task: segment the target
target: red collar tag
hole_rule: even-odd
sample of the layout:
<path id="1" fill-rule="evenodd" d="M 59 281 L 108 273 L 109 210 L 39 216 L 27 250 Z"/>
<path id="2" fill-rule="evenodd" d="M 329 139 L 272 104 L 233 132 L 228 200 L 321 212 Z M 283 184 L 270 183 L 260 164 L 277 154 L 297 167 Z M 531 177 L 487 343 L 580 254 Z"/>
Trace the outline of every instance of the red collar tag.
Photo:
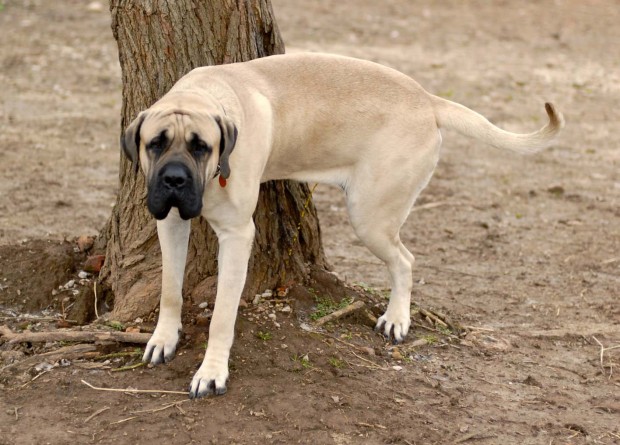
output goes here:
<path id="1" fill-rule="evenodd" d="M 226 187 L 227 181 L 227 180 L 220 175 L 219 178 L 219 184 L 222 188 Z"/>

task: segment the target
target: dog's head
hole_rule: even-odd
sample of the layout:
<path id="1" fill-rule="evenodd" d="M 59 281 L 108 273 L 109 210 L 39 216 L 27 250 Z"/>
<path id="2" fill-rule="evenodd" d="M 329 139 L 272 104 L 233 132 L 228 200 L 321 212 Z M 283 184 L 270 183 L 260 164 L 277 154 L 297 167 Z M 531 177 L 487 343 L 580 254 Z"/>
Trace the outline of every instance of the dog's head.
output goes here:
<path id="1" fill-rule="evenodd" d="M 199 216 L 202 208 L 202 198 L 206 182 L 216 176 L 219 166 L 219 174 L 226 180 L 230 174 L 229 157 L 234 148 L 237 136 L 237 129 L 231 120 L 198 98 L 178 95 L 170 100 L 163 100 L 141 113 L 129 126 L 121 137 L 121 144 L 124 152 L 134 165 L 136 170 L 141 166 L 146 178 L 147 188 L 147 207 L 156 219 L 164 219 L 172 207 L 177 207 L 180 215 L 184 220 Z"/>

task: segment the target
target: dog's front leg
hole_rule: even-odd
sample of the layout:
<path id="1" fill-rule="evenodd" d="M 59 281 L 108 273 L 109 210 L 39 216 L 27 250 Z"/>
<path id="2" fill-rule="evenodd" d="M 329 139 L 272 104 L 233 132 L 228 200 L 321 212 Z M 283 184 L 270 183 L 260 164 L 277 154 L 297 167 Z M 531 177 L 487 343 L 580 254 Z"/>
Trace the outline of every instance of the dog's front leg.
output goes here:
<path id="1" fill-rule="evenodd" d="M 181 328 L 182 289 L 190 229 L 190 221 L 181 219 L 176 208 L 172 208 L 166 218 L 157 222 L 157 229 L 162 255 L 162 284 L 159 316 L 156 328 L 145 349 L 143 361 L 157 364 L 170 361 L 174 356 Z"/>
<path id="2" fill-rule="evenodd" d="M 194 398 L 213 394 L 220 395 L 226 393 L 226 383 L 228 376 L 228 361 L 234 335 L 234 327 L 241 295 L 246 279 L 248 263 L 254 237 L 255 227 L 251 219 L 245 224 L 240 226 L 223 228 L 211 222 L 212 226 L 217 233 L 219 242 L 217 295 L 209 332 L 208 344 L 203 362 L 193 378 L 190 388 L 189 397 Z"/>

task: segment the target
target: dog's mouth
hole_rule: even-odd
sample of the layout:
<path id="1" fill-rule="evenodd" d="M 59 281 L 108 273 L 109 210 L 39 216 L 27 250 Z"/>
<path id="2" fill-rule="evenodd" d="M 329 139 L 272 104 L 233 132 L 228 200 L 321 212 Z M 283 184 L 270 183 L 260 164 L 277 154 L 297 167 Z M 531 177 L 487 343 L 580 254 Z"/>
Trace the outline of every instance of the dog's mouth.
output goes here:
<path id="1" fill-rule="evenodd" d="M 161 220 L 166 218 L 172 207 L 176 207 L 182 219 L 187 220 L 199 216 L 202 209 L 202 191 L 199 182 L 193 179 L 189 170 L 185 165 L 178 163 L 174 163 L 164 167 L 156 174 L 152 178 L 148 186 L 147 203 L 147 207 L 150 212 L 156 219 Z"/>

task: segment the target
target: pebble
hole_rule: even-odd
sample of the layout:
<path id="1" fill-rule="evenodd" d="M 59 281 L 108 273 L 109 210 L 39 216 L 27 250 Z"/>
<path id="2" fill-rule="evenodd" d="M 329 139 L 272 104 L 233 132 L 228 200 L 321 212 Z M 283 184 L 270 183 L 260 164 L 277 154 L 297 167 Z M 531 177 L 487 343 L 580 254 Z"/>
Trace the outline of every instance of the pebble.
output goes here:
<path id="1" fill-rule="evenodd" d="M 274 313 L 270 313 L 269 315 L 268 313 L 268 318 L 274 321 L 276 320 L 276 314 Z"/>
<path id="2" fill-rule="evenodd" d="M 89 277 L 90 275 L 89 273 L 84 271 L 80 271 L 78 274 L 78 277 L 81 279 L 85 279 Z"/>
<path id="3" fill-rule="evenodd" d="M 392 358 L 398 360 L 402 360 L 403 358 L 402 354 L 397 350 L 396 350 L 392 352 Z"/>
<path id="4" fill-rule="evenodd" d="M 264 298 L 269 298 L 273 296 L 273 292 L 270 290 L 265 290 L 262 294 L 261 296 Z"/>
<path id="5" fill-rule="evenodd" d="M 208 302 L 203 302 L 198 305 L 198 306 L 200 309 L 204 309 L 208 307 Z"/>
<path id="6" fill-rule="evenodd" d="M 292 308 L 288 305 L 284 306 L 281 310 L 281 312 L 285 313 L 289 313 L 292 312 Z"/>
<path id="7" fill-rule="evenodd" d="M 253 305 L 258 305 L 260 303 L 261 299 L 261 294 L 256 294 L 253 300 Z"/>
<path id="8" fill-rule="evenodd" d="M 97 12 L 103 11 L 103 5 L 102 3 L 97 1 L 93 1 L 87 5 L 87 9 L 88 11 Z"/>
<path id="9" fill-rule="evenodd" d="M 85 235 L 81 235 L 83 236 L 79 236 L 76 242 L 79 250 L 80 252 L 84 252 L 88 251 L 93 247 L 94 243 L 94 237 Z"/>
<path id="10" fill-rule="evenodd" d="M 375 352 L 373 348 L 369 347 L 362 347 L 363 352 L 368 355 L 373 356 L 375 355 Z"/>
<path id="11" fill-rule="evenodd" d="M 278 329 L 282 326 L 277 322 L 274 322 L 274 326 Z"/>
<path id="12" fill-rule="evenodd" d="M 392 369 L 396 370 L 394 371 L 399 371 L 403 369 L 402 366 L 395 365 L 397 366 L 392 366 Z"/>

